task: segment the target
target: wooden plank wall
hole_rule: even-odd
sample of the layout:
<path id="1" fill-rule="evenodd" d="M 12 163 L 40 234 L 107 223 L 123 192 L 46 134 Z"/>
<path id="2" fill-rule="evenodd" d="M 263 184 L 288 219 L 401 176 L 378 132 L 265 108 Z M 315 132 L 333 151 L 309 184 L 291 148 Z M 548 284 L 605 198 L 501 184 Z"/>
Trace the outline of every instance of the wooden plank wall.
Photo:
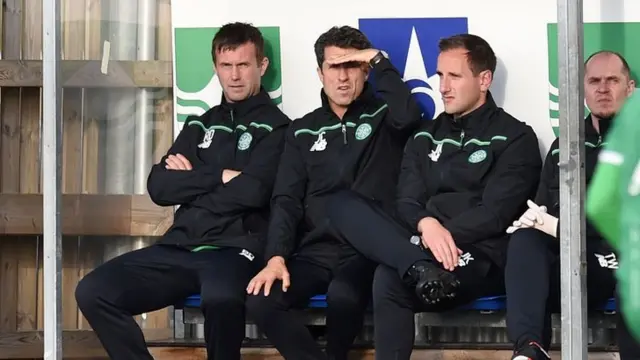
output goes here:
<path id="1" fill-rule="evenodd" d="M 37 87 L 0 88 L 0 193 L 29 194 L 40 193 L 42 186 L 40 155 L 41 108 L 42 100 L 41 88 Z M 100 165 L 101 128 L 104 128 L 104 102 L 106 92 L 115 90 L 83 88 L 68 88 L 63 91 L 63 192 L 70 194 L 96 194 L 100 192 L 98 180 Z M 7 235 L 0 238 L 0 332 L 29 331 L 43 328 L 42 236 L 23 236 Z M 4 0 L 1 15 L 1 59 L 6 60 L 42 60 L 42 0 Z M 101 29 L 104 21 L 108 21 L 102 13 L 102 0 L 62 0 L 62 50 L 64 60 L 100 60 L 102 56 L 102 42 Z M 86 236 L 63 236 L 63 329 L 90 329 L 78 309 L 73 294 L 78 280 L 102 261 L 104 242 L 109 239 Z M 158 161 L 172 143 L 172 89 L 162 89 L 161 96 L 155 103 L 153 161 Z M 172 61 L 170 0 L 157 0 L 157 60 Z M 144 323 L 148 329 L 169 329 L 168 311 L 163 310 L 149 315 Z"/>

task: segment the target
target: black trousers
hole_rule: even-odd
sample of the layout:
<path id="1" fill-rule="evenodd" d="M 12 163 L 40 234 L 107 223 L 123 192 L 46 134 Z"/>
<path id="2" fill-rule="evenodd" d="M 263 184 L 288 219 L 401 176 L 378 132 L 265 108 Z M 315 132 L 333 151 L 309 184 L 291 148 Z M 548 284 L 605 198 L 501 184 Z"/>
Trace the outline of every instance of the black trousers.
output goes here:
<path id="1" fill-rule="evenodd" d="M 373 292 L 376 358 L 383 360 L 397 360 L 410 359 L 414 341 L 414 313 L 419 312 L 435 312 L 448 310 L 467 304 L 480 297 L 504 294 L 503 272 L 487 256 L 472 245 L 459 245 L 463 252 L 458 265 L 453 272 L 461 283 L 456 298 L 427 307 L 418 299 L 414 289 L 407 286 L 403 278 L 410 267 L 417 261 L 428 261 L 441 266 L 429 251 L 424 251 L 419 247 L 410 243 L 409 239 L 413 234 L 372 202 L 352 193 L 344 193 L 336 194 L 330 202 L 329 218 L 336 231 L 360 253 L 380 264 L 374 275 Z"/>
<path id="2" fill-rule="evenodd" d="M 194 293 L 201 293 L 203 311 L 205 318 L 205 338 L 207 345 L 208 359 L 225 360 L 239 360 L 241 347 L 245 332 L 245 311 L 246 285 L 262 266 L 252 253 L 236 248 L 230 248 L 192 252 L 183 248 L 165 245 L 153 245 L 149 247 L 127 253 L 110 260 L 89 273 L 79 282 L 75 294 L 78 305 L 112 360 L 153 359 L 147 349 L 143 333 L 131 316 L 164 308 L 180 302 Z"/>
<path id="3" fill-rule="evenodd" d="M 361 330 L 365 311 L 371 300 L 371 287 L 375 264 L 354 252 L 352 248 L 335 244 L 334 250 L 340 252 L 339 263 L 334 269 L 320 265 L 305 257 L 307 253 L 315 253 L 314 245 L 303 249 L 286 263 L 290 276 L 290 286 L 286 292 L 282 292 L 282 283 L 278 280 L 271 289 L 269 296 L 260 295 L 247 297 L 248 317 L 253 320 L 285 359 L 298 360 L 315 360 L 319 359 L 346 360 L 351 346 L 355 338 Z M 327 346 L 326 353 L 321 349 L 296 312 L 291 310 L 305 308 L 312 296 L 327 293 Z M 325 248 L 327 244 L 317 244 Z"/>
<path id="4" fill-rule="evenodd" d="M 507 296 L 507 329 L 509 337 L 517 350 L 533 340 L 548 350 L 551 340 L 551 314 L 560 312 L 560 263 L 559 240 L 536 229 L 520 229 L 514 233 L 510 239 L 505 277 Z M 614 295 L 615 285 L 615 270 L 618 266 L 615 254 L 608 250 L 601 251 L 601 246 L 588 242 L 586 251 L 587 269 L 587 295 L 588 309 L 600 308 Z"/>

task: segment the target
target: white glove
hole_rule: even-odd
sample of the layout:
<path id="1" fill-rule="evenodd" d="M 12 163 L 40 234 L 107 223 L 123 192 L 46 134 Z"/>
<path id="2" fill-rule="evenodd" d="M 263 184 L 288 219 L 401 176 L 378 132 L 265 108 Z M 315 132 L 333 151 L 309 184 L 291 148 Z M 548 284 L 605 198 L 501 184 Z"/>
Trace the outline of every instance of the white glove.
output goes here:
<path id="1" fill-rule="evenodd" d="M 507 233 L 511 234 L 517 230 L 523 228 L 535 228 L 548 234 L 556 238 L 556 234 L 558 223 L 558 218 L 548 214 L 546 206 L 539 206 L 529 199 L 526 204 L 530 207 L 518 220 L 514 221 L 512 226 L 507 229 Z"/>

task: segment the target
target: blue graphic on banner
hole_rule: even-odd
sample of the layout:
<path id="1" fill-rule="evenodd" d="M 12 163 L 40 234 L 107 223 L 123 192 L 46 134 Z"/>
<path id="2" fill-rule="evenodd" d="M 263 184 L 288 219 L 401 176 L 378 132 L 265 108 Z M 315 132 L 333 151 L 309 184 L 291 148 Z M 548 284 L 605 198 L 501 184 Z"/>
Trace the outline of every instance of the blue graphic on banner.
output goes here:
<path id="1" fill-rule="evenodd" d="M 423 112 L 423 118 L 432 119 L 442 112 L 444 107 L 439 90 L 439 79 L 436 73 L 437 68 L 438 44 L 440 39 L 454 35 L 468 32 L 468 23 L 467 18 L 392 18 L 388 19 L 359 19 L 359 29 L 365 33 L 372 43 L 374 47 L 386 51 L 392 63 L 399 71 L 419 103 Z"/>

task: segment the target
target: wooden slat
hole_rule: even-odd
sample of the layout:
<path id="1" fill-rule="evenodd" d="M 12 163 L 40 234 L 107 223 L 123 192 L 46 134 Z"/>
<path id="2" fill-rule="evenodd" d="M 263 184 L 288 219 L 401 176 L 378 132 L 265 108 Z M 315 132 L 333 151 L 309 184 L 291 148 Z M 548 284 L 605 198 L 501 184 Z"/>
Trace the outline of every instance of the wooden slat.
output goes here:
<path id="1" fill-rule="evenodd" d="M 2 163 L 0 179 L 1 179 L 1 185 L 0 190 L 4 193 L 18 193 L 20 190 L 20 156 L 21 130 L 20 121 L 22 115 L 20 111 L 21 107 L 21 98 L 22 90 L 17 88 L 8 89 L 4 88 L 0 89 L 1 97 L 0 105 L 1 127 L 0 151 Z"/>
<path id="2" fill-rule="evenodd" d="M 164 88 L 172 86 L 172 61 L 109 61 L 107 74 L 101 74 L 101 61 L 95 60 L 61 60 L 62 83 L 64 87 L 101 88 L 115 88 L 119 87 L 130 88 L 136 87 L 153 88 Z M 42 62 L 38 60 L 21 61 L 17 60 L 0 60 L 0 87 L 42 87 Z"/>
<path id="3" fill-rule="evenodd" d="M 17 258 L 17 320 L 17 331 L 33 330 L 37 330 L 37 314 L 38 294 L 37 289 L 38 281 L 38 269 L 37 256 L 39 243 L 32 237 L 12 237 L 3 241 L 3 243 L 14 244 L 14 251 L 12 255 Z M 6 288 L 10 284 L 2 284 Z"/>
<path id="4" fill-rule="evenodd" d="M 42 332 L 22 332 L 24 333 L 0 334 L 0 359 L 25 359 L 42 358 L 43 346 Z M 65 359 L 107 359 L 106 354 L 94 334 L 90 331 L 63 331 L 63 350 Z M 507 350 L 468 350 L 446 349 L 414 349 L 411 360 L 510 360 L 513 351 Z M 203 360 L 207 358 L 205 349 L 201 344 L 194 346 L 184 345 L 150 347 L 150 351 L 155 360 Z M 279 360 L 283 359 L 275 349 L 269 348 L 244 348 L 241 352 L 243 360 Z M 364 350 L 352 350 L 349 356 L 350 360 L 375 360 L 375 350 L 366 349 Z M 619 359 L 617 354 L 612 352 L 589 352 L 588 360 L 610 360 Z M 558 351 L 551 351 L 551 357 L 558 360 L 562 354 Z M 151 336 L 160 334 L 160 332 L 153 333 L 147 330 L 144 337 L 148 340 Z"/>
<path id="5" fill-rule="evenodd" d="M 23 332 L 0 333 L 0 359 L 27 359 L 42 358 L 44 336 L 42 331 L 25 331 Z M 106 358 L 106 353 L 94 333 L 90 331 L 70 330 L 72 331 L 63 331 L 63 355 L 65 359 L 72 358 L 76 359 L 83 358 Z M 149 329 L 143 331 L 146 341 L 165 338 L 169 336 L 171 331 L 170 329 Z"/>
<path id="6" fill-rule="evenodd" d="M 513 354 L 511 350 L 467 350 L 445 349 L 414 349 L 410 360 L 510 360 Z M 207 359 L 206 353 L 206 349 L 194 347 L 152 347 L 150 350 L 155 360 L 202 360 Z M 242 350 L 242 360 L 282 360 L 284 359 L 275 349 L 267 348 L 250 348 Z M 349 360 L 375 360 L 375 350 L 352 350 L 349 355 Z M 619 360 L 617 354 L 610 352 L 603 352 L 599 353 L 591 352 L 588 357 L 589 360 Z M 561 353 L 553 350 L 550 354 L 553 359 L 560 359 Z"/>
<path id="7" fill-rule="evenodd" d="M 20 59 L 21 57 L 22 38 L 23 34 L 21 25 L 23 15 L 22 0 L 3 0 L 4 13 L 3 26 L 2 59 Z"/>
<path id="8" fill-rule="evenodd" d="M 18 251 L 18 247 L 17 243 L 19 239 L 12 237 L 0 245 L 0 283 L 2 286 L 2 290 L 0 293 L 0 332 L 15 331 L 17 327 L 18 299 L 18 259 L 16 255 Z"/>
<path id="9" fill-rule="evenodd" d="M 147 195 L 105 195 L 65 194 L 62 198 L 62 232 L 66 235 L 95 235 L 106 236 L 110 235 L 129 236 L 153 236 L 162 235 L 169 227 L 173 220 L 173 212 L 171 207 L 159 207 L 152 203 Z M 0 234 L 24 235 L 42 233 L 42 196 L 38 194 L 0 194 Z"/>
<path id="10" fill-rule="evenodd" d="M 22 55 L 22 60 L 42 60 L 42 31 L 43 21 L 42 12 L 43 8 L 42 0 L 25 0 L 23 24 L 22 25 L 23 30 Z"/>

